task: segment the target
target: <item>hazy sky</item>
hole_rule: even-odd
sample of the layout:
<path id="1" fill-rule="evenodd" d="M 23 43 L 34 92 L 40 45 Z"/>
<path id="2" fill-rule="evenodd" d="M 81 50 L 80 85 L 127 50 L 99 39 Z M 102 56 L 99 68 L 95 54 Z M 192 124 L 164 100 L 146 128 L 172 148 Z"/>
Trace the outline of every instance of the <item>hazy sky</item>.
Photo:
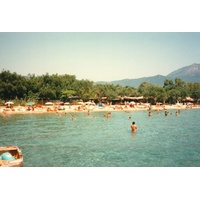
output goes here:
<path id="1" fill-rule="evenodd" d="M 75 75 L 77 79 L 87 79 L 93 81 L 109 81 L 130 78 L 137 78 L 156 75 L 158 74 L 165 75 L 181 67 L 196 63 L 200 63 L 200 33 L 196 32 L 185 33 L 181 32 L 142 32 L 91 32 L 78 32 L 74 33 L 70 32 L 47 32 L 43 33 L 39 32 L 16 32 L 0 32 L 0 72 L 4 69 L 24 75 L 31 74 L 39 75 L 47 73 L 52 74 L 64 74 Z"/>

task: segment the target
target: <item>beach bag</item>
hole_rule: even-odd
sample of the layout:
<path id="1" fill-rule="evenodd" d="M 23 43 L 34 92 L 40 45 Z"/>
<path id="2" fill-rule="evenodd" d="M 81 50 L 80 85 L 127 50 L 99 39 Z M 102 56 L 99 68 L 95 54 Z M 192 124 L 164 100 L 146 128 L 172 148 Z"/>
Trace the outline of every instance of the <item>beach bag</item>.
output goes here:
<path id="1" fill-rule="evenodd" d="M 8 152 L 3 153 L 1 156 L 3 161 L 4 160 L 15 160 L 15 158 Z"/>

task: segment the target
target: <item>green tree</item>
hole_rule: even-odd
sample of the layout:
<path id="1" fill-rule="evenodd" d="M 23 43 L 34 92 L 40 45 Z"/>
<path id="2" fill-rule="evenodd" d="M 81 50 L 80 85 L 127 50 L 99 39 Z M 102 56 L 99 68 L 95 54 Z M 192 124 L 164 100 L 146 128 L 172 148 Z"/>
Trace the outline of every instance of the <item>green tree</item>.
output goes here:
<path id="1" fill-rule="evenodd" d="M 59 98 L 63 101 L 66 101 L 69 97 L 74 96 L 76 93 L 77 92 L 73 90 L 69 90 L 65 89 L 67 90 L 62 90 L 61 94 L 61 98 Z"/>
<path id="2" fill-rule="evenodd" d="M 9 99 L 22 98 L 27 92 L 27 79 L 24 77 L 14 72 L 15 73 L 12 73 L 8 70 L 3 70 L 0 74 L 0 98 L 3 99 Z"/>

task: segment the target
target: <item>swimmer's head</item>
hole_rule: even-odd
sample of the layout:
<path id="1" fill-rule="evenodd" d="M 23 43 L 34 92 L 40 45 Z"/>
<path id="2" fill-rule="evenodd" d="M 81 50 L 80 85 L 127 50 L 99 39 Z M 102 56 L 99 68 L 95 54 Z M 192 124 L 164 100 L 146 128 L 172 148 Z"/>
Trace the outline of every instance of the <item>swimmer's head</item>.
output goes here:
<path id="1" fill-rule="evenodd" d="M 132 122 L 132 124 L 135 124 L 135 122 Z"/>

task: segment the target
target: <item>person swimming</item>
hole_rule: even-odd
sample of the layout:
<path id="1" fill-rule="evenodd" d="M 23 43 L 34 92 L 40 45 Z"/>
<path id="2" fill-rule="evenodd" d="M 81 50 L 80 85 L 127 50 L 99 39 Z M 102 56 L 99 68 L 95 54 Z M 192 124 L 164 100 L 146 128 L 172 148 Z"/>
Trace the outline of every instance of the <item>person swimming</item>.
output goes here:
<path id="1" fill-rule="evenodd" d="M 152 114 L 153 113 L 149 112 L 148 116 L 152 116 Z"/>
<path id="2" fill-rule="evenodd" d="M 106 113 L 108 114 L 104 114 L 104 117 L 109 118 L 111 117 L 111 112 Z"/>

